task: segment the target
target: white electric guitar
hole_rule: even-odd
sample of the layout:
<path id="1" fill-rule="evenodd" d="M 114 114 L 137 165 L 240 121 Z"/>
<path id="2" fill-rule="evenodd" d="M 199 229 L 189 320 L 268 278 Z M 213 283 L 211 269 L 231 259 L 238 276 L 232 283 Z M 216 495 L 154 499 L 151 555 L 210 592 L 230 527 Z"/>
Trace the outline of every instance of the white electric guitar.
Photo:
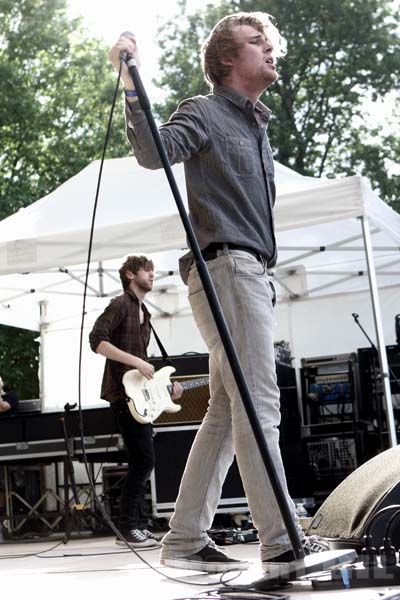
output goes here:
<path id="1" fill-rule="evenodd" d="M 174 367 L 166 366 L 155 372 L 153 379 L 148 380 L 137 370 L 130 370 L 125 373 L 122 380 L 128 400 L 128 407 L 134 419 L 143 424 L 151 423 L 163 412 L 169 412 L 173 413 L 181 410 L 181 406 L 174 403 L 171 399 L 173 388 L 170 377 L 176 370 Z M 209 377 L 199 377 L 199 378 L 185 381 L 180 383 L 183 389 L 192 389 L 208 385 L 209 381 Z"/>

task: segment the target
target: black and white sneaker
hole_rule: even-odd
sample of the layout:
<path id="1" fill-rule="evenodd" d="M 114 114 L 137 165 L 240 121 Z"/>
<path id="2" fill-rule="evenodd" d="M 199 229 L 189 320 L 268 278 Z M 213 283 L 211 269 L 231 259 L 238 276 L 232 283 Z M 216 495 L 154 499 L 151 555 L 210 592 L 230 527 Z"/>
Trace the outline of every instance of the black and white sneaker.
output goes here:
<path id="1" fill-rule="evenodd" d="M 225 572 L 231 570 L 247 570 L 249 566 L 247 562 L 230 558 L 216 547 L 213 541 L 211 540 L 199 551 L 191 555 L 174 558 L 162 558 L 160 562 L 162 565 L 175 568 L 195 570 L 210 573 L 216 573 Z"/>
<path id="2" fill-rule="evenodd" d="M 146 529 L 145 528 L 142 532 L 148 539 L 153 540 L 153 541 L 158 543 L 158 546 L 161 546 L 161 538 L 157 536 L 150 531 Z"/>
<path id="3" fill-rule="evenodd" d="M 161 545 L 159 540 L 154 535 L 152 539 L 144 531 L 137 529 L 133 529 L 128 531 L 123 531 L 121 532 L 123 536 L 130 546 L 137 549 L 144 549 L 159 548 Z M 116 545 L 127 546 L 124 540 L 120 540 L 117 536 L 116 541 Z"/>
<path id="4" fill-rule="evenodd" d="M 293 550 L 291 549 L 275 557 L 270 558 L 262 562 L 262 568 L 264 573 L 273 575 L 278 577 L 283 575 L 287 569 L 287 564 L 296 560 Z M 305 554 L 308 555 L 329 550 L 329 543 L 317 536 L 309 536 L 302 539 L 302 544 Z"/>

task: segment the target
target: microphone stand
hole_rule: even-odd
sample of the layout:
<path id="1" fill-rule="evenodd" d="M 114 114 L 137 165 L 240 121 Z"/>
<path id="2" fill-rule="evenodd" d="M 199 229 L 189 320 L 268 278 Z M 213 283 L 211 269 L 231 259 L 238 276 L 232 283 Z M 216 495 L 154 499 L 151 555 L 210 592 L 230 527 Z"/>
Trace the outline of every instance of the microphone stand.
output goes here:
<path id="1" fill-rule="evenodd" d="M 72 438 L 69 436 L 66 422 L 67 416 L 71 410 L 75 408 L 77 404 L 71 405 L 68 402 L 64 407 L 64 415 L 59 419 L 62 425 L 63 431 L 64 441 L 66 452 L 66 456 L 64 460 L 64 476 L 65 498 L 65 529 L 66 529 L 63 541 L 64 545 L 69 541 L 72 530 L 72 525 L 69 512 L 70 501 L 69 500 L 69 485 L 71 486 L 74 500 L 73 507 L 74 508 L 73 517 L 76 515 L 82 516 L 80 512 L 83 510 L 83 504 L 80 502 L 78 490 L 76 482 L 72 457 L 72 449 L 71 444 Z"/>
<path id="2" fill-rule="evenodd" d="M 359 315 L 356 313 L 352 313 L 352 316 L 354 320 L 361 330 L 369 342 L 372 348 L 377 352 L 377 349 L 375 345 L 359 321 Z"/>
<path id="3" fill-rule="evenodd" d="M 222 309 L 192 226 L 188 216 L 171 168 L 159 131 L 151 111 L 151 106 L 137 68 L 136 62 L 133 58 L 128 56 L 126 62 L 131 77 L 133 81 L 140 105 L 144 112 L 178 209 L 187 237 L 189 244 L 194 256 L 200 278 L 218 331 L 226 354 L 228 359 L 263 461 L 292 546 L 295 559 L 303 559 L 305 555 L 296 525 L 290 511 L 288 503 L 269 452 L 263 432 L 256 412 L 251 397 Z M 126 56 L 121 56 L 123 61 Z"/>

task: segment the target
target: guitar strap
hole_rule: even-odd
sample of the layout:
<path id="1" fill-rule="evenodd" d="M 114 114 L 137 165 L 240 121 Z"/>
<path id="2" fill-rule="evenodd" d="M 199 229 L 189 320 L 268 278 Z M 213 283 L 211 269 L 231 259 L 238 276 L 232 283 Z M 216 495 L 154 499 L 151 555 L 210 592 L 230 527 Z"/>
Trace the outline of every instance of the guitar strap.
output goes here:
<path id="1" fill-rule="evenodd" d="M 150 327 L 155 337 L 157 343 L 161 352 L 163 359 L 166 364 L 170 366 L 173 366 L 171 361 L 161 341 L 150 321 Z"/>

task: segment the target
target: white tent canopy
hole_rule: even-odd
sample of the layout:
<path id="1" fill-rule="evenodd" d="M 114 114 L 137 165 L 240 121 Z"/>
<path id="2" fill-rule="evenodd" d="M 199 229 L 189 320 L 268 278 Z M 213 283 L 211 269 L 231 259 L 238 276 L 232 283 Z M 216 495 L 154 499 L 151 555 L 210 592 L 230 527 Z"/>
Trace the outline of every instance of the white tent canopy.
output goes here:
<path id="1" fill-rule="evenodd" d="M 323 180 L 302 176 L 276 163 L 276 173 L 278 194 L 275 215 L 279 246 L 280 265 L 292 264 L 301 265 L 307 252 L 318 254 L 321 248 L 335 252 L 333 256 L 308 261 L 305 267 L 309 275 L 319 267 L 326 267 L 327 261 L 345 274 L 358 268 L 364 251 L 360 226 L 356 218 L 368 217 L 374 234 L 374 247 L 382 276 L 397 258 L 400 244 L 400 216 L 378 198 L 364 178 L 357 176 L 334 180 Z M 104 165 L 95 224 L 92 254 L 92 261 L 104 261 L 134 252 L 150 253 L 186 248 L 186 237 L 163 171 L 149 171 L 138 166 L 133 157 L 107 160 Z M 86 263 L 90 231 L 100 162 L 95 161 L 50 194 L 0 222 L 0 274 L 31 273 Z M 184 177 L 182 165 L 173 166 L 173 173 L 185 199 Z"/>
<path id="2" fill-rule="evenodd" d="M 292 334 L 298 327 L 296 311 L 305 302 L 313 305 L 310 323 L 323 318 L 316 308 L 330 301 L 330 307 L 347 297 L 354 312 L 372 288 L 380 291 L 391 306 L 400 289 L 399 249 L 400 245 L 400 216 L 378 198 L 364 178 L 357 176 L 332 180 L 322 180 L 302 176 L 276 163 L 277 197 L 275 216 L 280 260 L 273 274 L 277 283 L 281 320 L 278 327 L 298 350 L 297 359 L 302 355 L 301 332 Z M 100 162 L 95 161 L 50 194 L 0 222 L 0 322 L 41 331 L 42 341 L 57 332 L 58 344 L 67 348 L 66 336 L 80 324 L 83 284 Z M 133 157 L 105 160 L 100 189 L 93 241 L 91 270 L 86 308 L 88 327 L 112 295 L 120 292 L 117 270 L 126 254 L 156 254 L 156 267 L 160 272 L 155 291 L 148 297 L 154 317 L 168 339 L 170 354 L 203 348 L 195 333 L 186 338 L 190 316 L 184 287 L 177 273 L 177 258 L 186 247 L 186 237 L 164 171 L 147 171 L 138 166 Z M 183 165 L 176 165 L 172 170 L 186 202 Z M 179 320 L 185 321 L 184 333 L 179 335 Z M 378 327 L 379 346 L 383 345 L 383 331 Z M 374 314 L 379 308 L 379 298 L 373 298 Z M 386 330 L 392 318 L 391 314 L 384 318 Z M 93 355 L 96 371 L 101 371 L 97 357 Z M 316 341 L 314 355 L 318 353 L 318 336 L 314 336 Z M 43 363 L 48 360 L 42 347 Z M 76 354 L 72 343 L 69 352 Z M 89 387 L 96 397 L 91 380 Z M 372 325 L 368 314 L 367 324 Z"/>
<path id="3" fill-rule="evenodd" d="M 92 260 L 96 261 L 117 258 L 135 249 L 145 253 L 184 248 L 186 239 L 165 174 L 161 171 L 149 171 L 138 166 L 134 158 L 108 159 L 104 164 L 96 218 Z M 6 219 L 0 223 L 0 274 L 39 271 L 56 267 L 80 264 L 86 261 L 90 230 L 100 163 L 95 161 L 50 194 Z M 311 237 L 305 228 L 350 220 L 358 236 L 360 230 L 354 223 L 354 218 L 367 216 L 390 237 L 392 247 L 400 241 L 400 216 L 383 203 L 372 191 L 364 178 L 356 176 L 335 180 L 324 180 L 304 177 L 276 163 L 278 198 L 276 209 L 276 224 L 278 233 L 290 231 L 291 246 L 320 244 L 325 245 L 331 241 L 336 242 L 335 230 L 343 230 L 341 226 L 334 228 L 313 229 Z M 182 164 L 173 168 L 174 175 L 184 197 L 184 178 Z"/>

